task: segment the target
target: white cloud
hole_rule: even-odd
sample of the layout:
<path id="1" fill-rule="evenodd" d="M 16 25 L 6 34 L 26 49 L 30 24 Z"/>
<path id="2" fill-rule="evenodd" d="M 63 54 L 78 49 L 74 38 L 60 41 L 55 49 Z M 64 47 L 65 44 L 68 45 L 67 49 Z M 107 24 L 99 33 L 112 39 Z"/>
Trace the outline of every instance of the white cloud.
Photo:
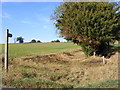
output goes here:
<path id="1" fill-rule="evenodd" d="M 49 24 L 50 23 L 50 19 L 48 18 L 42 18 L 42 22 L 43 20 L 44 22 Z"/>
<path id="2" fill-rule="evenodd" d="M 41 22 L 45 23 L 46 24 L 50 24 L 50 17 L 40 16 L 42 15 L 38 13 L 34 15 L 36 16 L 36 18 Z"/>
<path id="3" fill-rule="evenodd" d="M 11 19 L 11 15 L 9 13 L 5 12 L 4 11 L 2 15 L 0 15 L 0 17 L 4 18 Z"/>
<path id="4" fill-rule="evenodd" d="M 31 22 L 26 20 L 22 20 L 21 23 L 26 24 L 31 24 Z"/>
<path id="5" fill-rule="evenodd" d="M 49 29 L 49 26 L 48 25 L 44 25 L 43 28 L 44 29 Z"/>

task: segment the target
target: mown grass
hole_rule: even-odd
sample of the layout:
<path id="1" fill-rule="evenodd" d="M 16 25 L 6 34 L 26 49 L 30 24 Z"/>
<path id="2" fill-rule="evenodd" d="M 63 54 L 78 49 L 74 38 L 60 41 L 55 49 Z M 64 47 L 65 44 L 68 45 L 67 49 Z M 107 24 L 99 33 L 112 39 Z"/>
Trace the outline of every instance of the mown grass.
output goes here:
<path id="1" fill-rule="evenodd" d="M 72 43 L 24 43 L 22 44 L 9 44 L 9 57 L 12 58 L 26 56 L 35 56 L 44 54 L 55 53 L 63 51 L 70 50 L 78 48 L 80 48 L 80 46 L 78 46 Z M 4 44 L 0 45 L 1 47 L 2 45 L 2 53 L 4 56 Z"/>

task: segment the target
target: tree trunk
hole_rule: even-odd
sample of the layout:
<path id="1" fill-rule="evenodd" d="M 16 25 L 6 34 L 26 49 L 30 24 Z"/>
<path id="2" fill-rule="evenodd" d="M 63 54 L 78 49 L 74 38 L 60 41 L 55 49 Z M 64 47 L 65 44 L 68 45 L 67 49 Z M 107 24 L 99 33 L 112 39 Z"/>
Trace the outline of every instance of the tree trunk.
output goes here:
<path id="1" fill-rule="evenodd" d="M 107 42 L 108 44 L 108 50 L 109 48 L 109 41 Z"/>

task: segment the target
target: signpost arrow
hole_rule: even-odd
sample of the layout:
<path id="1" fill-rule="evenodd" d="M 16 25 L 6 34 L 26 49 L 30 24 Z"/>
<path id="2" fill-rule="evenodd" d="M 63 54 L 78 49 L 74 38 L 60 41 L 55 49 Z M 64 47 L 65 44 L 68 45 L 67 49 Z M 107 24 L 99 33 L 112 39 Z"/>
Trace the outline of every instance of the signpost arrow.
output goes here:
<path id="1" fill-rule="evenodd" d="M 8 37 L 12 37 L 12 34 L 8 33 Z"/>

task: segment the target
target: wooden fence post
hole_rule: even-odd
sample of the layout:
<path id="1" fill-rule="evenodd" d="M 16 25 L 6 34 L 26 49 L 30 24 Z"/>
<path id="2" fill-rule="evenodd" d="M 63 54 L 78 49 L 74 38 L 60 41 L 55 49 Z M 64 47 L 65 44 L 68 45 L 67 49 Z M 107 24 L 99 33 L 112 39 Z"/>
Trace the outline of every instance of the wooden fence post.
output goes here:
<path id="1" fill-rule="evenodd" d="M 4 67 L 5 65 L 5 70 L 7 73 L 8 69 L 8 35 L 9 31 L 8 28 L 5 32 L 5 60 L 4 65 L 5 63 Z"/>
<path id="2" fill-rule="evenodd" d="M 105 64 L 105 59 L 103 55 L 103 64 Z"/>
<path id="3" fill-rule="evenodd" d="M 93 55 L 95 59 L 95 53 L 96 55 L 95 51 L 93 54 Z"/>

